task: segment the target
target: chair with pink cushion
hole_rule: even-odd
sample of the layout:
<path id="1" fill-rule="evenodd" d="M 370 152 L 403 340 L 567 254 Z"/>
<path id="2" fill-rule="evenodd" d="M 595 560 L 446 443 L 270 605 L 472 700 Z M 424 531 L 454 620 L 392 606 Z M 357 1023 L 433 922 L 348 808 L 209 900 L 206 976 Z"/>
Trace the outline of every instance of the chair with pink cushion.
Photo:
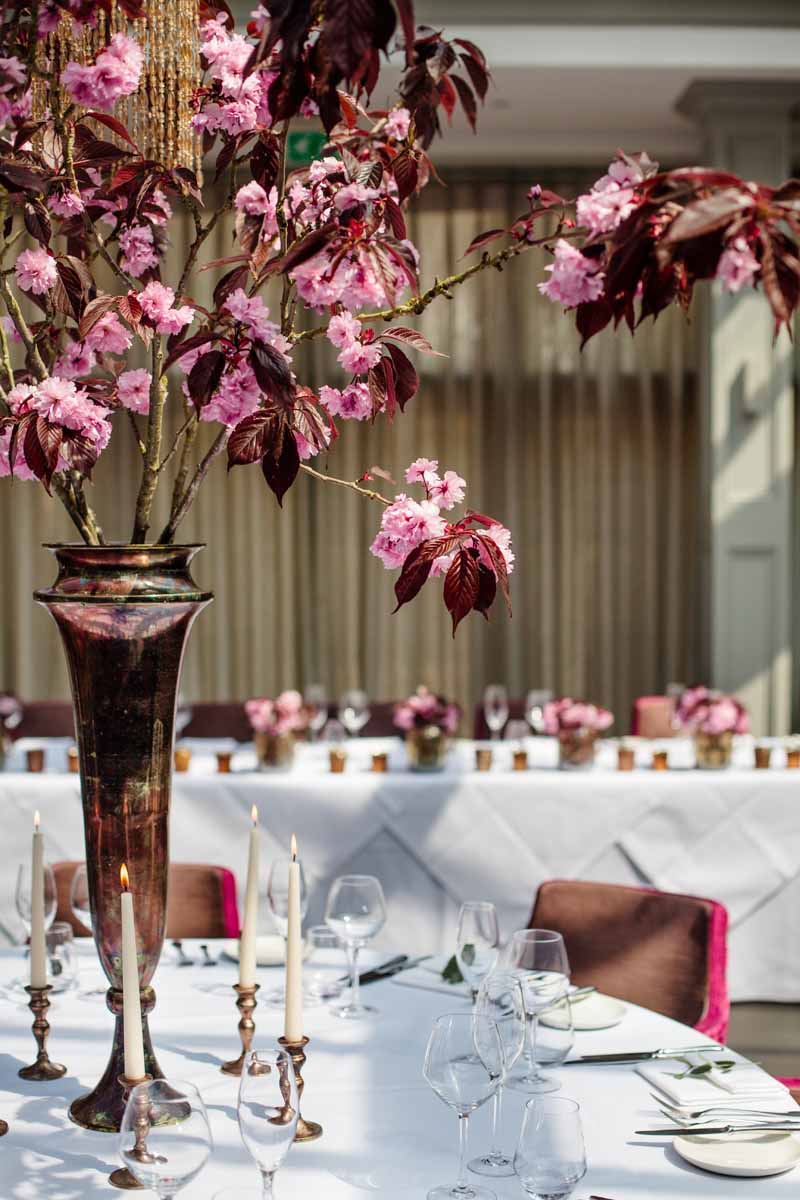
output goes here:
<path id="1" fill-rule="evenodd" d="M 555 929 L 564 935 L 573 981 L 578 986 L 593 985 L 603 992 L 650 1009 L 693 1027 L 722 1044 L 726 1038 L 730 1009 L 726 976 L 728 919 L 726 909 L 716 901 L 643 888 L 586 881 L 545 881 L 539 888 L 531 918 L 531 927 Z"/>
<path id="2" fill-rule="evenodd" d="M 669 738 L 675 736 L 675 729 L 673 724 L 674 704 L 670 696 L 652 695 L 640 697 L 634 701 L 631 723 L 631 735 L 646 738 Z"/>

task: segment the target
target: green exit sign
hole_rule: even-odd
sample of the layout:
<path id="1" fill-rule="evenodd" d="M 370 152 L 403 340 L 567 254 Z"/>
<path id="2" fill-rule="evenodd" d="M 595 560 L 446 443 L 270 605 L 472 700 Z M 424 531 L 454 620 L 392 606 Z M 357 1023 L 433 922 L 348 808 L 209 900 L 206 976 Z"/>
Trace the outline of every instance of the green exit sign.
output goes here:
<path id="1" fill-rule="evenodd" d="M 323 148 L 327 142 L 327 138 L 324 132 L 312 130 L 294 130 L 289 132 L 287 140 L 287 165 L 291 168 L 306 166 L 311 162 L 321 156 Z"/>

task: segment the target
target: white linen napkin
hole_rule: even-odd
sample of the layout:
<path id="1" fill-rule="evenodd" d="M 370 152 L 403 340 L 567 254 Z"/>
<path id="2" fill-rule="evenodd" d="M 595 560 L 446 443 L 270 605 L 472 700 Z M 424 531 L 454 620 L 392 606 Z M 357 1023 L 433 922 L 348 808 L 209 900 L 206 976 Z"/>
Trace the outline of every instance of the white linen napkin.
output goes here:
<path id="1" fill-rule="evenodd" d="M 777 1106 L 785 1108 L 790 1101 L 788 1089 L 762 1069 L 754 1064 L 742 1061 L 726 1073 L 715 1067 L 703 1075 L 679 1079 L 674 1077 L 687 1069 L 686 1062 L 696 1066 L 712 1060 L 710 1055 L 691 1054 L 684 1056 L 686 1061 L 669 1059 L 639 1064 L 636 1069 L 641 1076 L 670 1102 L 680 1107 L 692 1108 L 707 1107 L 717 1104 L 747 1107 L 757 1102 L 758 1107 L 768 1107 L 771 1101 Z M 729 1057 L 729 1052 L 723 1051 L 720 1056 Z"/>

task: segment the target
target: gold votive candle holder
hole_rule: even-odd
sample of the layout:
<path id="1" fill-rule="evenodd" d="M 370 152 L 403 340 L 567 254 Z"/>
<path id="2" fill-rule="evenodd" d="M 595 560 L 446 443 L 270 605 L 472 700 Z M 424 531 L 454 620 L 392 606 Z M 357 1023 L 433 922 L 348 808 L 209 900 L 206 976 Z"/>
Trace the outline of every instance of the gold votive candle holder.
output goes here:
<path id="1" fill-rule="evenodd" d="M 45 763 L 45 753 L 43 748 L 31 748 L 26 753 L 27 770 L 31 773 L 39 773 L 43 772 Z"/>
<path id="2" fill-rule="evenodd" d="M 633 748 L 625 746 L 618 747 L 617 764 L 618 771 L 628 772 L 633 771 L 635 766 L 635 752 Z"/>
<path id="3" fill-rule="evenodd" d="M 668 752 L 664 750 L 653 751 L 652 760 L 652 769 L 655 771 L 668 771 Z"/>
<path id="4" fill-rule="evenodd" d="M 232 752 L 227 751 L 225 752 L 217 752 L 216 758 L 217 760 L 217 769 L 218 773 L 231 773 Z"/>
<path id="5" fill-rule="evenodd" d="M 347 759 L 347 752 L 339 749 L 331 749 L 329 753 L 330 773 L 344 773 Z"/>
<path id="6" fill-rule="evenodd" d="M 380 752 L 372 754 L 372 761 L 371 770 L 376 773 L 386 773 L 388 770 L 388 754 L 385 752 Z"/>
<path id="7" fill-rule="evenodd" d="M 69 773 L 79 773 L 79 757 L 77 748 L 73 746 L 68 748 L 67 755 L 67 767 Z"/>
<path id="8" fill-rule="evenodd" d="M 294 1142 L 301 1143 L 315 1140 L 322 1136 L 323 1131 L 321 1125 L 315 1122 L 305 1120 L 299 1112 L 304 1089 L 304 1080 L 302 1074 L 302 1069 L 306 1061 L 305 1050 L 309 1043 L 309 1039 L 304 1036 L 300 1042 L 294 1043 L 288 1043 L 285 1037 L 280 1037 L 277 1042 L 290 1056 L 294 1069 L 298 1099 L 298 1119 Z"/>
<path id="9" fill-rule="evenodd" d="M 225 1074 L 236 1076 L 240 1076 L 242 1071 L 245 1058 L 251 1047 L 256 1026 L 252 1015 L 257 1005 L 256 995 L 260 985 L 242 985 L 238 983 L 233 985 L 237 997 L 236 1003 L 240 1016 L 238 1028 L 242 1049 L 240 1056 L 223 1064 L 220 1069 Z"/>
<path id="10" fill-rule="evenodd" d="M 174 763 L 175 771 L 182 773 L 187 772 L 189 768 L 191 760 L 191 750 L 184 747 L 177 747 L 174 752 Z"/>
<path id="11" fill-rule="evenodd" d="M 796 769 L 800 768 L 800 748 L 788 748 L 786 754 L 786 765 L 787 769 Z"/>
<path id="12" fill-rule="evenodd" d="M 476 748 L 475 755 L 475 766 L 477 771 L 483 772 L 491 770 L 493 756 L 491 748 Z"/>
<path id="13" fill-rule="evenodd" d="M 512 761 L 513 765 L 513 770 L 518 771 L 524 771 L 528 769 L 528 758 L 527 751 L 523 749 L 513 751 L 513 757 Z"/>
<path id="14" fill-rule="evenodd" d="M 47 1042 L 50 1030 L 50 1025 L 47 1019 L 47 1013 L 50 1007 L 49 994 L 53 987 L 49 984 L 43 987 L 26 986 L 25 990 L 29 996 L 29 1007 L 34 1016 L 32 1030 L 37 1047 L 37 1056 L 35 1062 L 18 1070 L 18 1077 L 31 1081 L 52 1081 L 60 1078 L 66 1074 L 67 1069 L 64 1065 L 50 1061 L 47 1049 Z"/>
<path id="15" fill-rule="evenodd" d="M 766 746 L 756 745 L 754 753 L 755 762 L 754 764 L 756 769 L 767 769 L 770 767 L 771 755 L 771 746 Z"/>

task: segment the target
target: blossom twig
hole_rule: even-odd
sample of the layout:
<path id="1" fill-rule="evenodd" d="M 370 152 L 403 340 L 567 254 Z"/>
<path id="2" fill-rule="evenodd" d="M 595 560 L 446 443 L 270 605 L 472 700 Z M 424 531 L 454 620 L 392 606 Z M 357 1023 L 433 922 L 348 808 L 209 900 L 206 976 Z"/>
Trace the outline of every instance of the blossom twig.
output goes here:
<path id="1" fill-rule="evenodd" d="M 393 502 L 378 492 L 361 486 L 360 480 L 350 481 L 327 475 L 314 469 L 305 463 L 301 463 L 300 470 L 321 481 L 344 487 L 354 491 L 366 498 L 377 501 L 387 506 Z"/>
<path id="2" fill-rule="evenodd" d="M 171 542 L 179 525 L 193 504 L 199 489 L 204 479 L 213 463 L 226 447 L 231 433 L 230 428 L 224 427 L 217 436 L 211 447 L 202 460 L 176 508 L 172 514 L 159 539 L 159 544 L 167 544 Z"/>

